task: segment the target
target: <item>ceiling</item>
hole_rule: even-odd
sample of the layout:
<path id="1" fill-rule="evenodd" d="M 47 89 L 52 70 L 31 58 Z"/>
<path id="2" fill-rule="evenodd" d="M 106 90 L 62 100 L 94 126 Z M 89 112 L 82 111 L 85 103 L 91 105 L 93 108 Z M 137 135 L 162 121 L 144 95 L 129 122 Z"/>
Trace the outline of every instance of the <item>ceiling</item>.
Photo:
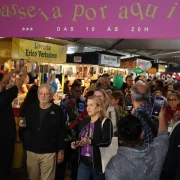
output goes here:
<path id="1" fill-rule="evenodd" d="M 83 51 L 82 52 L 92 51 L 94 48 L 94 52 L 96 50 L 104 50 L 121 54 L 125 54 L 125 55 L 129 54 L 134 55 L 138 55 L 146 57 L 152 58 L 159 63 L 173 64 L 175 66 L 180 66 L 180 40 L 174 40 L 144 39 L 93 39 L 83 39 L 77 38 L 79 39 L 63 39 L 70 41 L 75 44 L 75 45 L 80 47 L 77 52 Z M 89 46 L 93 46 L 91 48 L 91 50 Z"/>

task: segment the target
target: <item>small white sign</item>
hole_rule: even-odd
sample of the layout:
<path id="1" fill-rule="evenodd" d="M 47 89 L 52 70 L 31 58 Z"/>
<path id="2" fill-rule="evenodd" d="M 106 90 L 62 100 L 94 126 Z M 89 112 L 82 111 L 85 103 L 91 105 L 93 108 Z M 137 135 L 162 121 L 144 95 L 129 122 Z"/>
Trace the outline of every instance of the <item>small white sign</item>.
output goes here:
<path id="1" fill-rule="evenodd" d="M 101 57 L 100 65 L 108 66 L 113 67 L 120 67 L 120 57 L 116 56 L 114 56 L 102 54 Z"/>
<path id="2" fill-rule="evenodd" d="M 138 59 L 136 61 L 136 66 L 139 67 L 140 66 L 141 68 L 141 64 L 142 65 L 146 66 L 148 62 L 149 64 L 149 61 L 148 60 Z"/>
<path id="3" fill-rule="evenodd" d="M 74 62 L 79 63 L 83 62 L 82 61 L 82 57 L 80 56 L 74 56 Z"/>

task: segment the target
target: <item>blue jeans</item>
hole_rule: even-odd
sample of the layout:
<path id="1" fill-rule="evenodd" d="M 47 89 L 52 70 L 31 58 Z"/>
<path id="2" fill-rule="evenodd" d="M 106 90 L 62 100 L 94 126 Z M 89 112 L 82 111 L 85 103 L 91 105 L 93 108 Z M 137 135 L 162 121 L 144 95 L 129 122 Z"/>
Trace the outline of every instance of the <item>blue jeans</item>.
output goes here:
<path id="1" fill-rule="evenodd" d="M 103 178 L 101 174 L 96 171 L 96 170 L 89 167 L 82 163 L 80 163 L 78 170 L 77 180 L 89 180 L 91 174 L 94 180 L 103 180 Z"/>

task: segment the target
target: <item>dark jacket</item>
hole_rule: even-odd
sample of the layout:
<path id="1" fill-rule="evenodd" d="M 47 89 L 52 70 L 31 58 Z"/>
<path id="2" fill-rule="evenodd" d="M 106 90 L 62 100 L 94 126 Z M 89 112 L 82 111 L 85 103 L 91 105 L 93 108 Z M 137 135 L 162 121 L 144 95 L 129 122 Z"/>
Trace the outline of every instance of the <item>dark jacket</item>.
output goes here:
<path id="1" fill-rule="evenodd" d="M 174 126 L 173 130 L 171 132 L 169 139 L 169 147 L 165 162 L 164 161 L 163 172 L 163 179 L 166 180 L 179 180 L 180 178 L 180 121 L 178 121 Z"/>
<path id="2" fill-rule="evenodd" d="M 102 172 L 101 156 L 99 147 L 108 147 L 111 143 L 111 142 L 113 135 L 113 130 L 112 123 L 110 119 L 106 119 L 106 120 L 103 125 L 103 130 L 101 126 L 102 121 L 99 118 L 94 124 L 94 129 L 93 138 L 91 141 L 91 146 L 93 146 L 93 168 L 100 172 Z M 80 137 L 81 131 L 85 128 L 90 124 L 90 117 L 85 117 L 81 122 L 78 127 L 79 135 L 79 139 Z"/>
<path id="3" fill-rule="evenodd" d="M 41 153 L 39 154 L 48 153 L 52 153 L 57 152 L 61 150 L 64 150 L 64 136 L 65 138 L 64 131 L 65 127 L 64 123 L 63 114 L 61 108 L 53 103 L 50 108 L 46 113 L 41 123 L 40 122 L 40 110 L 39 103 L 33 103 L 26 111 L 25 116 L 28 134 L 29 134 L 27 140 L 27 150 L 36 153 Z"/>
<path id="4" fill-rule="evenodd" d="M 3 139 L 6 138 L 14 138 L 15 140 L 15 120 L 12 105 L 11 105 L 13 101 L 17 96 L 18 92 L 18 90 L 17 86 L 13 86 L 13 87 L 2 92 L 0 92 L 0 119 L 1 125 L 0 134 L 1 138 L 3 135 Z"/>
<path id="5" fill-rule="evenodd" d="M 0 92 L 0 121 L 1 125 L 0 132 L 1 141 L 0 156 L 1 163 L 0 164 L 0 169 L 1 179 L 3 180 L 8 179 L 8 175 L 9 175 L 12 168 L 12 163 L 14 151 L 15 138 L 16 138 L 15 120 L 13 111 L 12 106 L 12 101 L 16 98 L 18 93 L 18 89 L 17 86 L 13 86 L 13 87 L 2 92 Z"/>

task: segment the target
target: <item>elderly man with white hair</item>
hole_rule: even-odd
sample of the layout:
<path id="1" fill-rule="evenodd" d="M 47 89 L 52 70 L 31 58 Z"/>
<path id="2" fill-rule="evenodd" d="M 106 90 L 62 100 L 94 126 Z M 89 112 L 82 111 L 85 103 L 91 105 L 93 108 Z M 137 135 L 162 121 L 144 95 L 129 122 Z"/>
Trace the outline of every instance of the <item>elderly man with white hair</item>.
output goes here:
<path id="1" fill-rule="evenodd" d="M 55 180 L 56 163 L 61 164 L 64 159 L 64 136 L 65 138 L 64 131 L 65 127 L 63 114 L 60 106 L 56 105 L 52 102 L 53 94 L 53 90 L 50 84 L 42 84 L 38 90 L 38 95 L 39 103 L 35 103 L 30 106 L 29 107 L 25 114 L 26 123 L 19 125 L 27 130 L 29 135 L 27 139 L 27 163 L 28 173 L 31 180 Z"/>
<path id="2" fill-rule="evenodd" d="M 132 113 L 141 120 L 144 136 L 143 142 L 149 144 L 150 144 L 153 142 L 153 138 L 157 135 L 158 129 L 158 120 L 154 117 L 151 116 L 152 107 L 151 104 L 151 93 L 150 89 L 147 85 L 147 84 L 142 81 L 138 80 L 135 85 L 132 86 L 131 91 L 131 97 L 133 106 L 133 110 Z"/>

